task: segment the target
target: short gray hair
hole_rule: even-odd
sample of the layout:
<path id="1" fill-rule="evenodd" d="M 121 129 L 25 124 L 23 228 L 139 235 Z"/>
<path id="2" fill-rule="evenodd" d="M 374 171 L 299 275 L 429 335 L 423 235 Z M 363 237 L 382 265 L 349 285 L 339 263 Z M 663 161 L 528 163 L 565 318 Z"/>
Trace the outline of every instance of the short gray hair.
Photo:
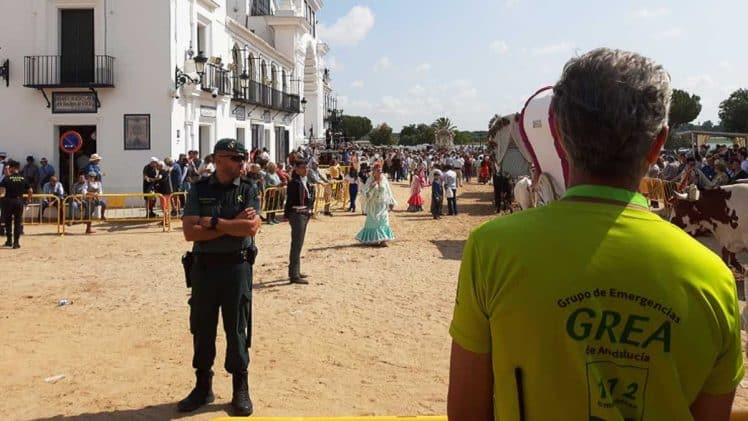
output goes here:
<path id="1" fill-rule="evenodd" d="M 659 65 L 650 59 L 633 52 L 601 48 L 569 61 L 565 66 L 561 78 L 555 86 L 551 109 L 556 121 L 568 157 L 575 168 L 589 175 L 608 178 L 625 178 L 638 180 L 641 175 L 641 164 L 657 135 L 667 124 L 672 93 L 669 74 Z"/>

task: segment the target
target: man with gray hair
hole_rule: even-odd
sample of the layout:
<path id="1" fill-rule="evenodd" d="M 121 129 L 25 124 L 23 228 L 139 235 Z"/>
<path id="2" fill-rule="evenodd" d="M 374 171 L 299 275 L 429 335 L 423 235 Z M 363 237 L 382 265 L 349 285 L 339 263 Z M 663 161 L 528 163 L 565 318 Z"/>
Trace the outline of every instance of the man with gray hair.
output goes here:
<path id="1" fill-rule="evenodd" d="M 674 419 L 729 420 L 735 389 L 743 377 L 739 311 L 733 275 L 720 258 L 682 231 L 650 212 L 647 200 L 636 191 L 649 166 L 656 161 L 668 135 L 668 115 L 672 93 L 669 74 L 652 60 L 630 52 L 600 48 L 568 62 L 554 90 L 550 113 L 569 164 L 568 190 L 560 201 L 493 220 L 474 229 L 465 245 L 450 333 L 453 339 L 448 402 L 449 421 L 506 419 L 601 420 Z"/>

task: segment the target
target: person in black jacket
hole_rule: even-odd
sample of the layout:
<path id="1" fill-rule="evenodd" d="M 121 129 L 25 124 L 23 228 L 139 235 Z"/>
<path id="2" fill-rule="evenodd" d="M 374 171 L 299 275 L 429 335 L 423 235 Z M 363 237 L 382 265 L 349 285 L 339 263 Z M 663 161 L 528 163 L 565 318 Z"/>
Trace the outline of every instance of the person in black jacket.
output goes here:
<path id="1" fill-rule="evenodd" d="M 291 226 L 291 233 L 292 237 L 289 261 L 289 279 L 291 283 L 302 284 L 308 284 L 307 275 L 301 273 L 300 260 L 303 245 L 308 222 L 313 210 L 313 201 L 312 188 L 307 179 L 307 162 L 304 160 L 297 160 L 294 164 L 295 168 L 287 188 L 287 196 L 284 211 L 284 215 L 288 220 Z"/>
<path id="2" fill-rule="evenodd" d="M 308 284 L 307 275 L 301 273 L 301 250 L 304 245 L 304 238 L 306 235 L 306 227 L 314 210 L 314 197 L 312 187 L 307 178 L 307 163 L 303 160 L 297 160 L 294 164 L 294 171 L 288 184 L 286 196 L 286 203 L 283 213 L 291 225 L 291 250 L 288 261 L 288 277 L 292 284 Z"/>

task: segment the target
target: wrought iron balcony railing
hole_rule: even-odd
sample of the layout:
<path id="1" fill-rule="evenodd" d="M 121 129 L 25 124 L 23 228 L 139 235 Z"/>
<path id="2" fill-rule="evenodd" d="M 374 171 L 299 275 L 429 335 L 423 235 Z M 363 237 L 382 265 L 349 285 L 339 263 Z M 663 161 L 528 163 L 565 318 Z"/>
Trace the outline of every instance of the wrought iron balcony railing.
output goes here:
<path id="1" fill-rule="evenodd" d="M 24 86 L 34 88 L 69 87 L 114 87 L 114 57 L 103 55 L 98 55 L 87 57 L 60 55 L 43 55 L 39 56 L 24 56 Z"/>
<path id="2" fill-rule="evenodd" d="M 228 95 L 230 91 L 230 80 L 229 71 L 211 63 L 206 63 L 205 67 L 205 71 L 200 80 L 201 88 L 203 91 L 210 92 L 215 92 L 219 95 Z"/>
<path id="3" fill-rule="evenodd" d="M 300 113 L 300 97 L 297 95 L 285 93 L 253 80 L 248 81 L 248 88 L 241 89 L 241 79 L 235 74 L 231 76 L 233 89 L 233 99 L 237 101 L 290 113 Z"/>

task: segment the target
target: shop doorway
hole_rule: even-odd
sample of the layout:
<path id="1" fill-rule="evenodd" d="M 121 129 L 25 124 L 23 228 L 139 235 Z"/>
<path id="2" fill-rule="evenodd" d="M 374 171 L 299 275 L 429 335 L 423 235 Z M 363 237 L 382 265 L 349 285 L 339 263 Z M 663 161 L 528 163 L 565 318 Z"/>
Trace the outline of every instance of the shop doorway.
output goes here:
<path id="1" fill-rule="evenodd" d="M 62 134 L 68 131 L 75 131 L 79 133 L 83 140 L 83 145 L 81 149 L 73 155 L 73 160 L 74 176 L 72 180 L 70 178 L 70 171 L 69 167 L 70 159 L 70 154 L 59 152 L 58 166 L 56 172 L 67 192 L 71 192 L 73 183 L 77 180 L 77 176 L 89 162 L 89 157 L 93 154 L 97 152 L 96 135 L 96 125 L 88 126 L 58 126 L 57 135 L 55 141 L 55 148 L 59 149 L 59 139 Z"/>

